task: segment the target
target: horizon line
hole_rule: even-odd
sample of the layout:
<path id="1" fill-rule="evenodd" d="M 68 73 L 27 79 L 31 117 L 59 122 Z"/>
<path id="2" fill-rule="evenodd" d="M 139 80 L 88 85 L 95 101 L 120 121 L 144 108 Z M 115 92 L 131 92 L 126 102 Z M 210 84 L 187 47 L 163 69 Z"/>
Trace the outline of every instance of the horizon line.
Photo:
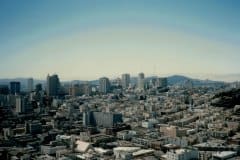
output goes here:
<path id="1" fill-rule="evenodd" d="M 144 73 L 146 78 L 153 77 L 165 77 L 178 76 L 182 76 L 193 79 L 202 80 L 208 80 L 226 82 L 238 82 L 240 77 L 240 73 L 236 73 L 220 74 L 216 74 L 204 73 L 200 74 L 194 73 L 187 73 L 163 74 L 157 74 L 159 75 L 153 74 L 146 74 Z M 97 80 L 102 77 L 106 77 L 112 80 L 119 78 L 121 78 L 121 75 L 126 73 L 128 72 L 126 72 L 117 76 L 115 75 L 108 76 L 104 75 L 99 77 L 100 78 L 61 78 L 61 76 L 59 76 L 59 74 L 55 73 L 54 74 L 58 75 L 59 78 L 62 82 L 75 81 L 93 81 Z M 32 78 L 35 80 L 39 80 L 43 81 L 47 78 L 40 77 L 36 78 L 33 77 L 35 76 L 23 76 L 21 77 L 16 77 L 0 78 L 1 80 L 6 79 L 27 79 Z M 237 79 L 231 80 L 227 78 L 233 78 L 230 76 L 236 76 Z M 133 74 L 133 76 L 131 76 L 131 73 L 127 73 L 130 74 L 131 79 L 132 77 L 136 78 L 137 76 L 137 74 Z M 52 74 L 51 74 L 49 75 L 54 75 Z M 228 77 L 229 76 L 231 77 Z"/>

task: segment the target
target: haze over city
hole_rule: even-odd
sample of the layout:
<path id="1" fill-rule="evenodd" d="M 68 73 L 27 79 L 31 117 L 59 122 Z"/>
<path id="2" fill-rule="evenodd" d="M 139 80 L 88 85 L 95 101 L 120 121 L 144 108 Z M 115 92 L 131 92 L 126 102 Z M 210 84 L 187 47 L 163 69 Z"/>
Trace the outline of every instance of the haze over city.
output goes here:
<path id="1" fill-rule="evenodd" d="M 180 1 L 164 1 L 150 0 L 112 1 L 108 0 L 98 1 L 58 1 L 54 0 L 50 1 L 45 0 L 37 1 L 26 0 L 22 1 L 14 0 L 10 2 L 6 0 L 1 0 L 0 3 L 0 56 L 1 54 L 0 73 L 1 77 L 7 78 L 24 77 L 34 77 L 38 79 L 45 79 L 48 73 L 57 73 L 65 80 L 80 79 L 87 80 L 96 79 L 102 76 L 115 77 L 123 73 L 127 72 L 133 75 L 143 72 L 147 75 L 166 75 L 181 74 L 198 78 L 207 79 L 207 78 L 220 80 L 235 81 L 239 79 L 240 57 L 240 49 L 239 45 L 240 39 L 240 25 L 239 12 L 240 2 L 236 0 L 223 1 L 213 0 L 192 1 L 188 0 Z"/>

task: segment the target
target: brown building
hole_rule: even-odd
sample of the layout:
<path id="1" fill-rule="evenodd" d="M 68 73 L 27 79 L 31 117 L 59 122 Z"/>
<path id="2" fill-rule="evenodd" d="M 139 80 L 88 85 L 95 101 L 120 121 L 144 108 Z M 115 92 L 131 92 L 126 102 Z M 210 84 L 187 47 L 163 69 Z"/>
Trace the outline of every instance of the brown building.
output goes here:
<path id="1" fill-rule="evenodd" d="M 162 126 L 160 127 L 160 131 L 164 136 L 175 137 L 181 137 L 186 136 L 186 133 L 187 129 L 180 128 L 176 126 Z"/>

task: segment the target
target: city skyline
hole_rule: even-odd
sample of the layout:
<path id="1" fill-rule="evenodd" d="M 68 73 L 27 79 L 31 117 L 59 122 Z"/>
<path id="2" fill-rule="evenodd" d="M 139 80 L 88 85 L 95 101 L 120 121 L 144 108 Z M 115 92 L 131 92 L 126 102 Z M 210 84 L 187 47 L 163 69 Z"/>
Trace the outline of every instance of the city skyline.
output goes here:
<path id="1" fill-rule="evenodd" d="M 61 78 L 66 80 L 75 79 L 92 80 L 104 76 L 110 77 L 119 76 L 123 73 L 130 73 L 130 75 L 136 75 L 141 72 L 147 75 L 169 75 L 180 74 L 204 79 L 223 80 L 227 79 L 222 75 L 239 74 L 238 68 L 240 67 L 239 61 L 240 23 L 238 17 L 240 4 L 237 0 L 225 1 L 207 1 L 195 2 L 186 0 L 181 2 L 177 1 L 123 1 L 119 2 L 105 1 L 94 1 L 90 2 L 80 1 L 72 1 L 71 3 L 62 1 L 41 1 L 35 2 L 26 0 L 21 2 L 15 1 L 12 3 L 4 0 L 0 2 L 0 18 L 1 22 L 0 33 L 0 54 L 2 60 L 0 64 L 0 74 L 2 78 L 29 77 L 33 77 L 39 79 L 45 79 L 48 73 L 57 73 Z M 227 80 L 232 81 L 239 80 L 239 76 L 235 76 L 237 77 Z"/>

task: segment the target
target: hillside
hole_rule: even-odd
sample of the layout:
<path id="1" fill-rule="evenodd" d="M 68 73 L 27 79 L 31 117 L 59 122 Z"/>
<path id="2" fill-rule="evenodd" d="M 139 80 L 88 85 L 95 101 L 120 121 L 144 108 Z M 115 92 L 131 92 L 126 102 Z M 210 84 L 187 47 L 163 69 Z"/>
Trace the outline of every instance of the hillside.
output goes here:
<path id="1" fill-rule="evenodd" d="M 221 92 L 215 95 L 212 100 L 212 105 L 218 107 L 232 108 L 236 105 L 240 105 L 240 89 L 231 89 L 233 90 Z"/>

